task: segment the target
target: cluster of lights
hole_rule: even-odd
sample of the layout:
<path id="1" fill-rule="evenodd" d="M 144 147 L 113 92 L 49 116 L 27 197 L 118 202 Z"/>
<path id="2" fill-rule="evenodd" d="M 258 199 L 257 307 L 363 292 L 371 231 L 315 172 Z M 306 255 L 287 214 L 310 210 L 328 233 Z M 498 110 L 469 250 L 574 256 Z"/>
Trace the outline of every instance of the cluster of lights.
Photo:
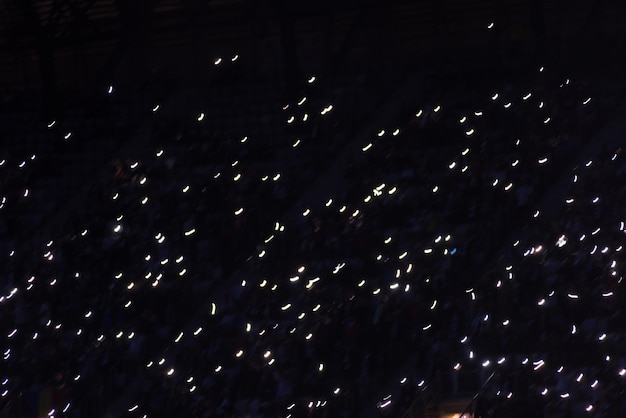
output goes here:
<path id="1" fill-rule="evenodd" d="M 299 264 L 282 277 L 245 278 L 238 282 L 241 293 L 255 288 L 268 308 L 277 308 L 279 320 L 270 316 L 259 319 L 251 314 L 238 312 L 240 307 L 211 301 L 202 319 L 192 318 L 187 326 L 171 331 L 170 344 L 153 358 L 142 362 L 149 374 L 170 381 L 179 380 L 187 389 L 188 396 L 196 396 L 197 383 L 189 366 L 179 364 L 169 352 L 192 341 L 210 337 L 203 330 L 212 328 L 218 315 L 239 314 L 243 322 L 237 338 L 241 345 L 221 357 L 212 358 L 211 369 L 215 375 L 224 375 L 223 370 L 233 371 L 232 362 L 256 361 L 264 367 L 278 368 L 285 363 L 277 344 L 272 345 L 270 335 L 281 335 L 285 346 L 303 342 L 312 346 L 318 342 L 318 331 L 314 325 L 315 318 L 336 313 L 339 305 L 350 302 L 356 292 L 364 292 L 376 304 L 403 292 L 408 298 L 413 288 L 430 285 L 430 277 L 417 284 L 421 267 L 437 264 L 442 257 L 450 261 L 456 254 L 464 236 L 452 227 L 410 244 L 398 233 L 385 233 L 379 240 L 381 246 L 368 262 L 380 265 L 391 272 L 387 277 L 363 277 L 354 286 L 331 301 L 317 296 L 317 290 L 349 279 L 349 273 L 359 263 L 347 258 L 334 261 L 324 268 L 316 267 L 316 260 Z M 194 274 L 190 258 L 179 253 L 166 255 L 169 251 L 178 250 L 177 241 L 184 247 L 206 232 L 200 226 L 187 224 L 177 230 L 177 237 L 169 230 L 155 231 L 149 236 L 155 250 L 143 256 L 140 264 L 145 268 L 141 273 L 117 272 L 111 277 L 112 286 L 124 296 L 117 302 L 126 310 L 133 309 L 134 292 L 155 292 L 161 282 L 186 280 Z M 312 203 L 301 212 L 302 219 L 331 213 L 343 221 L 343 227 L 355 229 L 373 218 L 373 207 L 400 202 L 406 189 L 390 175 L 366 185 L 366 192 L 356 201 L 343 200 L 338 196 L 325 196 L 322 208 Z M 484 108 L 464 113 L 472 116 L 453 117 L 461 126 L 459 141 L 463 146 L 450 155 L 433 176 L 439 182 L 424 185 L 425 194 L 434 195 L 450 186 L 443 179 L 467 175 L 480 157 L 475 140 L 481 136 L 480 130 L 469 125 L 479 126 L 491 116 L 486 103 Z M 336 109 L 326 102 L 317 109 L 318 103 L 304 96 L 282 109 L 288 113 L 285 125 L 309 122 L 310 117 L 324 117 Z M 35 342 L 47 328 L 83 336 L 83 328 L 94 326 L 94 317 L 100 315 L 96 307 L 88 307 L 73 323 L 78 329 L 50 319 L 28 338 Z M 321 394 L 290 400 L 284 411 L 287 416 L 297 406 L 311 410 L 322 409 L 335 399 L 344 395 L 344 391 L 334 383 Z M 373 154 L 389 146 L 382 141 L 403 141 L 401 133 L 410 131 L 408 124 L 378 129 L 360 150 L 364 153 Z M 159 197 L 139 189 L 137 197 L 129 190 L 112 190 L 111 200 L 118 210 L 133 201 L 138 209 L 152 207 Z M 563 231 L 549 243 L 533 243 L 522 255 L 557 254 L 556 249 L 567 250 L 577 235 L 576 231 Z M 286 222 L 276 221 L 273 230 L 268 234 L 249 263 L 263 265 L 287 228 L 296 230 Z M 14 288 L 0 298 L 0 303 L 9 303 L 15 295 L 38 286 L 58 287 L 67 277 L 51 277 L 47 280 L 38 280 L 32 275 L 24 285 Z M 540 154 L 513 158 L 507 163 L 513 169 L 539 170 L 552 164 L 552 159 Z M 238 159 L 212 176 L 215 181 L 232 180 L 233 188 L 246 181 Z M 136 331 L 129 328 L 107 333 L 100 328 L 92 337 L 94 346 L 110 337 L 126 344 L 136 336 Z M 452 361 L 452 369 L 456 371 L 480 356 L 468 345 L 476 339 L 466 329 L 460 342 L 468 356 Z M 503 108 L 520 107 L 541 92 L 527 92 L 515 98 L 496 93 L 490 96 L 491 101 L 504 100 Z M 562 295 L 573 301 L 582 301 L 588 295 L 558 289 L 540 299 L 538 306 L 554 303 Z M 485 189 L 508 192 L 517 187 L 510 177 L 486 179 Z M 111 231 L 115 237 L 123 236 L 134 225 L 121 215 L 114 218 Z M 499 355 L 479 362 L 484 368 L 505 367 L 515 360 L 509 356 Z M 545 374 L 551 365 L 544 358 L 526 359 L 519 364 L 532 366 L 534 372 Z M 318 359 L 313 366 L 317 375 L 340 374 L 327 359 Z M 455 106 L 444 104 L 418 110 L 414 117 L 422 118 L 429 114 L 445 114 Z M 599 242 L 589 243 L 589 257 L 618 251 Z M 275 170 L 262 174 L 261 182 L 282 182 L 290 175 Z M 485 313 L 481 322 L 497 321 L 501 328 L 514 327 L 516 323 L 507 317 L 501 318 Z M 46 240 L 43 258 L 48 262 L 55 262 L 55 243 L 62 240 Z M 447 301 L 435 298 L 428 301 L 428 309 L 434 319 Z M 247 216 L 250 205 L 234 206 L 228 216 L 236 220 Z M 394 407 L 394 397 L 390 393 L 375 404 L 380 410 Z M 440 331 L 438 322 L 429 320 L 420 327 L 424 334 Z M 12 326 L 4 335 L 5 343 L 21 337 L 21 330 Z M 470 304 L 485 296 L 472 287 L 466 290 Z M 143 406 L 134 401 L 126 408 L 129 413 L 143 414 Z M 189 197 L 196 191 L 195 186 L 185 185 L 177 192 Z M 512 282 L 516 267 L 511 263 L 502 273 Z M 594 226 L 585 233 L 599 240 L 602 228 Z M 543 126 L 554 121 L 544 110 L 538 120 Z M 142 165 L 150 165 L 149 161 L 133 161 L 129 169 L 140 171 Z M 617 261 L 613 258 L 609 267 L 612 276 L 619 276 Z M 605 332 L 596 332 L 596 339 L 599 344 L 611 337 Z M 159 147 L 155 154 L 156 161 L 172 150 Z M 296 137 L 289 147 L 299 149 L 305 140 Z M 143 173 L 138 181 L 140 186 L 149 185 L 151 180 Z M 602 383 L 593 377 L 588 386 L 595 391 Z M 5 361 L 10 360 L 14 347 L 3 349 Z M 205 122 L 206 114 L 201 112 L 195 116 L 197 123 Z M 604 200 L 595 195 L 591 201 L 592 205 L 603 204 Z M 79 235 L 84 238 L 89 235 L 89 228 L 80 228 Z M 616 290 L 601 293 L 604 299 L 613 297 Z M 32 192 L 27 188 L 22 191 L 23 198 L 30 198 Z M 569 204 L 585 200 L 573 194 Z M 223 65 L 226 59 L 217 57 L 214 66 Z M 586 375 L 579 372 L 576 382 L 583 382 Z M 67 141 L 73 136 L 70 130 L 62 135 Z M 502 395 L 509 399 L 515 394 L 505 390 Z M 158 112 L 162 106 L 156 103 L 150 111 Z M 567 400 L 571 393 L 562 392 L 559 397 Z M 427 386 L 423 379 L 416 385 L 419 389 Z M 532 215 L 533 220 L 541 217 L 538 209 Z M 500 279 L 495 285 L 496 290 L 504 287 Z M 551 390 L 543 388 L 540 395 L 546 396 Z M 52 130 L 56 125 L 55 120 L 46 125 Z M 543 101 L 538 101 L 538 109 L 545 109 Z M 626 369 L 622 368 L 617 375 L 626 376 Z M 306 81 L 311 85 L 317 79 L 313 76 Z M 81 280 L 81 273 L 75 273 L 74 280 Z M 71 406 L 69 401 L 62 412 L 66 413 Z M 114 94 L 112 84 L 105 93 Z M 246 145 L 248 137 L 243 137 L 239 142 Z M 11 390 L 5 389 L 1 396 L 6 397 Z M 18 166 L 21 170 L 27 163 L 23 160 Z M 623 221 L 618 230 L 623 233 L 625 229 Z M 82 374 L 76 373 L 73 380 L 78 381 Z M 592 160 L 584 166 L 592 170 Z M 229 61 L 234 62 L 239 58 L 235 54 Z M 581 103 L 586 106 L 591 99 L 587 98 Z M 517 147 L 520 142 L 517 138 L 512 141 Z M 553 367 L 555 374 L 564 370 Z M 571 335 L 578 330 L 573 324 Z M 150 286 L 141 286 L 145 279 Z"/>

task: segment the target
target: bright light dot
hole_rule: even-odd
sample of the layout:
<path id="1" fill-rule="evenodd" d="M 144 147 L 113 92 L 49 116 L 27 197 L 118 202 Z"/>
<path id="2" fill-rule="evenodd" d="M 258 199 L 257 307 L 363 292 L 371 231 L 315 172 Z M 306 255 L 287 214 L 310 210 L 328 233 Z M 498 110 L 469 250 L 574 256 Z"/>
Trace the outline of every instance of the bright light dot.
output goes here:
<path id="1" fill-rule="evenodd" d="M 198 116 L 197 119 L 198 121 L 202 121 L 205 117 L 205 115 L 202 111 Z"/>
<path id="2" fill-rule="evenodd" d="M 214 65 L 218 65 L 222 62 L 222 58 L 220 57 L 219 57 L 214 61 Z"/>
<path id="3" fill-rule="evenodd" d="M 493 29 L 494 25 L 494 22 L 492 22 L 488 24 L 487 28 L 489 29 Z"/>
<path id="4" fill-rule="evenodd" d="M 378 407 L 381 409 L 383 409 L 389 406 L 392 402 L 391 400 L 386 400 L 386 401 L 379 403 Z"/>

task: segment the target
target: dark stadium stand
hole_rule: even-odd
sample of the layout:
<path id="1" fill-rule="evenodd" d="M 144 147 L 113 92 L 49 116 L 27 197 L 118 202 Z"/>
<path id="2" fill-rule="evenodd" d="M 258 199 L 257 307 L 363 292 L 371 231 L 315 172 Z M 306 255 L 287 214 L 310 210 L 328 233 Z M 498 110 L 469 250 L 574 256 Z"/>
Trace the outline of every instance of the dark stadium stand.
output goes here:
<path id="1" fill-rule="evenodd" d="M 532 31 L 520 36 L 518 57 L 501 34 L 516 27 L 506 19 L 529 5 L 514 0 L 504 9 L 485 1 L 435 7 L 428 2 L 354 5 L 336 11 L 340 25 L 346 56 L 331 57 L 323 65 L 306 56 L 294 73 L 269 76 L 266 69 L 281 67 L 258 51 L 232 46 L 249 31 L 240 25 L 190 71 L 154 72 L 140 80 L 119 70 L 100 78 L 89 75 L 84 96 L 68 82 L 70 72 L 61 71 L 58 107 L 51 113 L 46 89 L 31 84 L 4 92 L 0 115 L 5 142 L 0 159 L 0 417 L 476 417 L 596 417 L 625 415 L 626 356 L 624 352 L 622 258 L 626 224 L 619 208 L 626 169 L 622 145 L 623 81 L 587 71 L 577 58 L 541 55 Z M 211 9 L 170 0 L 128 12 L 116 2 L 94 2 L 98 7 L 68 2 L 33 2 L 35 15 L 57 19 L 62 40 L 72 43 L 71 31 L 115 43 L 106 33 L 123 31 L 123 20 L 154 13 L 154 50 L 183 40 L 190 12 Z M 419 23 L 439 31 L 441 43 L 415 47 L 423 53 L 396 62 L 403 45 L 423 42 L 416 30 L 392 44 L 402 27 Z M 372 32 L 358 30 L 378 18 L 399 25 L 370 44 Z M 244 2 L 215 2 L 224 28 Z M 315 34 L 314 18 L 292 9 L 295 29 Z M 532 3 L 531 10 L 549 21 L 558 10 L 555 2 Z M 0 16 L 17 18 L 23 11 L 7 1 Z M 458 38 L 471 37 L 454 58 L 447 54 Z M 78 16 L 99 23 L 88 33 Z M 217 44 L 208 30 L 195 41 Z M 311 16 L 329 13 L 323 1 Z"/>

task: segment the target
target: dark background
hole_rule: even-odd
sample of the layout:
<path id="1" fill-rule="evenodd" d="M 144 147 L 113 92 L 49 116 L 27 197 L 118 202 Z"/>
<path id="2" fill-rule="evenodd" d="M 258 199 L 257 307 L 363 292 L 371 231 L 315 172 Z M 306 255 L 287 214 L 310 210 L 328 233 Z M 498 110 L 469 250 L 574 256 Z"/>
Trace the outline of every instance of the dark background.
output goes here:
<path id="1" fill-rule="evenodd" d="M 236 50 L 249 59 L 236 76 L 254 79 L 283 78 L 286 82 L 286 94 L 293 93 L 302 71 L 324 74 L 359 74 L 391 69 L 402 73 L 423 68 L 468 70 L 487 61 L 510 66 L 544 58 L 579 71 L 612 74 L 617 72 L 626 32 L 621 22 L 625 6 L 620 2 L 570 0 L 482 0 L 355 1 L 151 0 L 2 0 L 0 4 L 0 84 L 5 104 L 15 94 L 32 94 L 28 103 L 50 117 L 87 100 L 113 81 L 119 87 L 140 89 L 169 81 L 177 84 L 200 85 L 206 82 L 206 67 L 222 54 Z M 492 30 L 485 30 L 490 21 L 497 22 Z"/>

